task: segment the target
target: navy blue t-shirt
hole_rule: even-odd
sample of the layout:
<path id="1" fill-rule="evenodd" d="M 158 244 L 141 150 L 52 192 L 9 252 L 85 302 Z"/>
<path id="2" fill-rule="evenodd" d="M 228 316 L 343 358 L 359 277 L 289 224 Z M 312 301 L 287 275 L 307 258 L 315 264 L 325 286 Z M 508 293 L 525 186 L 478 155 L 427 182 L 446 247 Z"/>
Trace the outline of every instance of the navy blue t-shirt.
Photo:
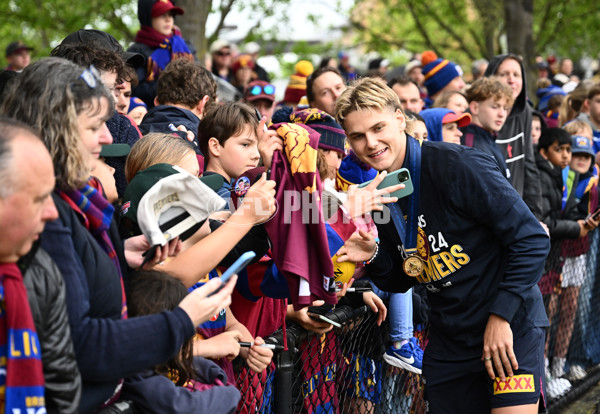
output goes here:
<path id="1" fill-rule="evenodd" d="M 549 326 L 537 282 L 541 276 L 549 247 L 549 238 L 539 223 L 514 189 L 500 172 L 494 159 L 481 151 L 454 144 L 439 142 L 424 142 L 422 146 L 420 191 L 418 250 L 426 265 L 424 274 L 416 279 L 403 273 L 400 239 L 387 210 L 374 216 L 381 240 L 379 256 L 366 268 L 377 286 L 387 291 L 403 291 L 420 282 L 428 289 L 430 308 L 430 340 L 426 350 L 431 356 L 440 359 L 457 360 L 481 356 L 483 349 L 483 335 L 490 313 L 497 314 L 510 322 L 515 337 L 533 326 Z M 410 155 L 408 151 L 403 165 L 408 168 Z M 406 214 L 406 200 L 402 199 L 400 205 Z"/>

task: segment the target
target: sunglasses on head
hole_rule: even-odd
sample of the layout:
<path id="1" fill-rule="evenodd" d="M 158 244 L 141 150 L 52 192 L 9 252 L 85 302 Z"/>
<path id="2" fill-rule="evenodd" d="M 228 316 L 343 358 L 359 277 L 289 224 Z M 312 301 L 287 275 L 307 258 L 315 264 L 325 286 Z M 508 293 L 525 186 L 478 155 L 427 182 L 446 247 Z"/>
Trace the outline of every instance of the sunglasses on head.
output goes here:
<path id="1" fill-rule="evenodd" d="M 257 85 L 253 86 L 250 91 L 250 95 L 255 96 L 260 95 L 263 90 L 265 94 L 269 95 L 273 95 L 275 92 L 275 86 L 271 84 L 269 84 L 264 86 Z"/>
<path id="2" fill-rule="evenodd" d="M 101 79 L 100 72 L 96 69 L 94 65 L 90 65 L 89 68 L 85 69 L 79 77 L 81 79 L 85 82 L 90 89 L 96 88 Z"/>

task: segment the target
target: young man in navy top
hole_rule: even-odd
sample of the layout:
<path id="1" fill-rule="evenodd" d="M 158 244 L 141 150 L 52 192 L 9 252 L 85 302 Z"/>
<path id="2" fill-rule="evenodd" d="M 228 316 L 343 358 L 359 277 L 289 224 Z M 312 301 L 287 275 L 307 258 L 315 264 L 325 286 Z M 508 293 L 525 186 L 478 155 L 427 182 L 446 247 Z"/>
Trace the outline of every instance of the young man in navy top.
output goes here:
<path id="1" fill-rule="evenodd" d="M 345 130 L 352 149 L 361 160 L 378 170 L 391 172 L 403 167 L 410 171 L 414 192 L 375 217 L 381 241 L 366 269 L 377 286 L 387 291 L 403 291 L 420 282 L 428 289 L 430 305 L 430 338 L 423 361 L 423 373 L 426 379 L 425 395 L 430 413 L 451 412 L 533 413 L 543 409 L 544 364 L 543 360 L 544 330 L 548 323 L 537 282 L 540 278 L 549 248 L 548 236 L 521 198 L 501 173 L 494 159 L 481 151 L 441 142 L 419 142 L 405 134 L 406 120 L 396 94 L 380 80 L 366 78 L 349 87 L 336 102 L 336 117 Z"/>

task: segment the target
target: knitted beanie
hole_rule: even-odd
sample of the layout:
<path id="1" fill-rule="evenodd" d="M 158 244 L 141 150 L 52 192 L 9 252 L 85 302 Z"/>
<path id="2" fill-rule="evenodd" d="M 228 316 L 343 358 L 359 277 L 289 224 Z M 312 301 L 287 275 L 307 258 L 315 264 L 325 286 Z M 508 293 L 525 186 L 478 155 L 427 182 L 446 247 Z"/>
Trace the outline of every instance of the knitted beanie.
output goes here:
<path id="1" fill-rule="evenodd" d="M 347 192 L 350 185 L 355 185 L 374 179 L 378 174 L 377 170 L 364 163 L 358 159 L 354 152 L 350 152 L 350 154 L 343 159 L 337 173 L 335 186 L 337 191 Z"/>
<path id="2" fill-rule="evenodd" d="M 295 73 L 290 76 L 290 80 L 284 94 L 284 102 L 289 103 L 298 104 L 302 97 L 306 95 L 306 79 L 314 70 L 312 63 L 306 60 L 300 60 L 295 66 Z"/>
<path id="3" fill-rule="evenodd" d="M 147 107 L 146 103 L 139 98 L 134 96 L 130 97 L 130 103 L 128 111 L 128 113 L 130 112 L 137 107 L 139 107 L 141 106 L 147 109 Z"/>
<path id="4" fill-rule="evenodd" d="M 249 54 L 241 54 L 236 57 L 236 58 L 233 63 L 231 69 L 234 74 L 239 70 L 243 68 L 249 67 L 250 69 L 254 69 L 254 62 Z"/>
<path id="5" fill-rule="evenodd" d="M 345 155 L 345 147 L 346 137 L 345 132 L 341 126 L 332 116 L 321 110 L 314 108 L 307 108 L 291 113 L 290 118 L 290 122 L 299 123 L 307 125 L 314 130 L 320 133 L 320 137 L 318 147 L 325 150 L 331 150 L 339 152 Z"/>
<path id="6" fill-rule="evenodd" d="M 422 55 L 422 62 L 423 66 L 422 71 L 425 79 L 424 83 L 427 89 L 429 97 L 433 96 L 441 90 L 455 78 L 463 76 L 463 72 L 460 66 L 455 63 L 445 59 L 438 58 L 434 52 L 430 51 L 425 51 Z"/>

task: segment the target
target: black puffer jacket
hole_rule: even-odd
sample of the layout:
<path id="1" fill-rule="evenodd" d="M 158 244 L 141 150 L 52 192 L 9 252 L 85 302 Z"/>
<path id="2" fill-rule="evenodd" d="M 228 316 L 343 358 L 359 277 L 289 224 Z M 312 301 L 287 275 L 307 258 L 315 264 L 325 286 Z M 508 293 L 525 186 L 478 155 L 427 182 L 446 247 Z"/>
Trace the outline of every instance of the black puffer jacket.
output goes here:
<path id="1" fill-rule="evenodd" d="M 576 206 L 573 190 L 568 200 L 563 213 L 562 209 L 563 185 L 562 173 L 560 169 L 555 167 L 538 153 L 535 153 L 536 163 L 540 174 L 540 178 L 542 194 L 542 220 L 549 228 L 551 240 L 556 241 L 564 239 L 575 239 L 579 237 L 580 232 L 580 228 L 576 221 Z M 577 176 L 574 181 L 577 182 L 578 178 Z"/>
<path id="2" fill-rule="evenodd" d="M 81 394 L 81 380 L 74 351 L 66 307 L 66 294 L 64 280 L 56 265 L 44 250 L 36 245 L 28 255 L 22 258 L 19 263 L 24 275 L 24 283 L 27 289 L 28 297 L 41 348 L 43 368 L 45 383 L 45 397 L 47 413 L 58 413 L 63 414 L 78 413 Z"/>

